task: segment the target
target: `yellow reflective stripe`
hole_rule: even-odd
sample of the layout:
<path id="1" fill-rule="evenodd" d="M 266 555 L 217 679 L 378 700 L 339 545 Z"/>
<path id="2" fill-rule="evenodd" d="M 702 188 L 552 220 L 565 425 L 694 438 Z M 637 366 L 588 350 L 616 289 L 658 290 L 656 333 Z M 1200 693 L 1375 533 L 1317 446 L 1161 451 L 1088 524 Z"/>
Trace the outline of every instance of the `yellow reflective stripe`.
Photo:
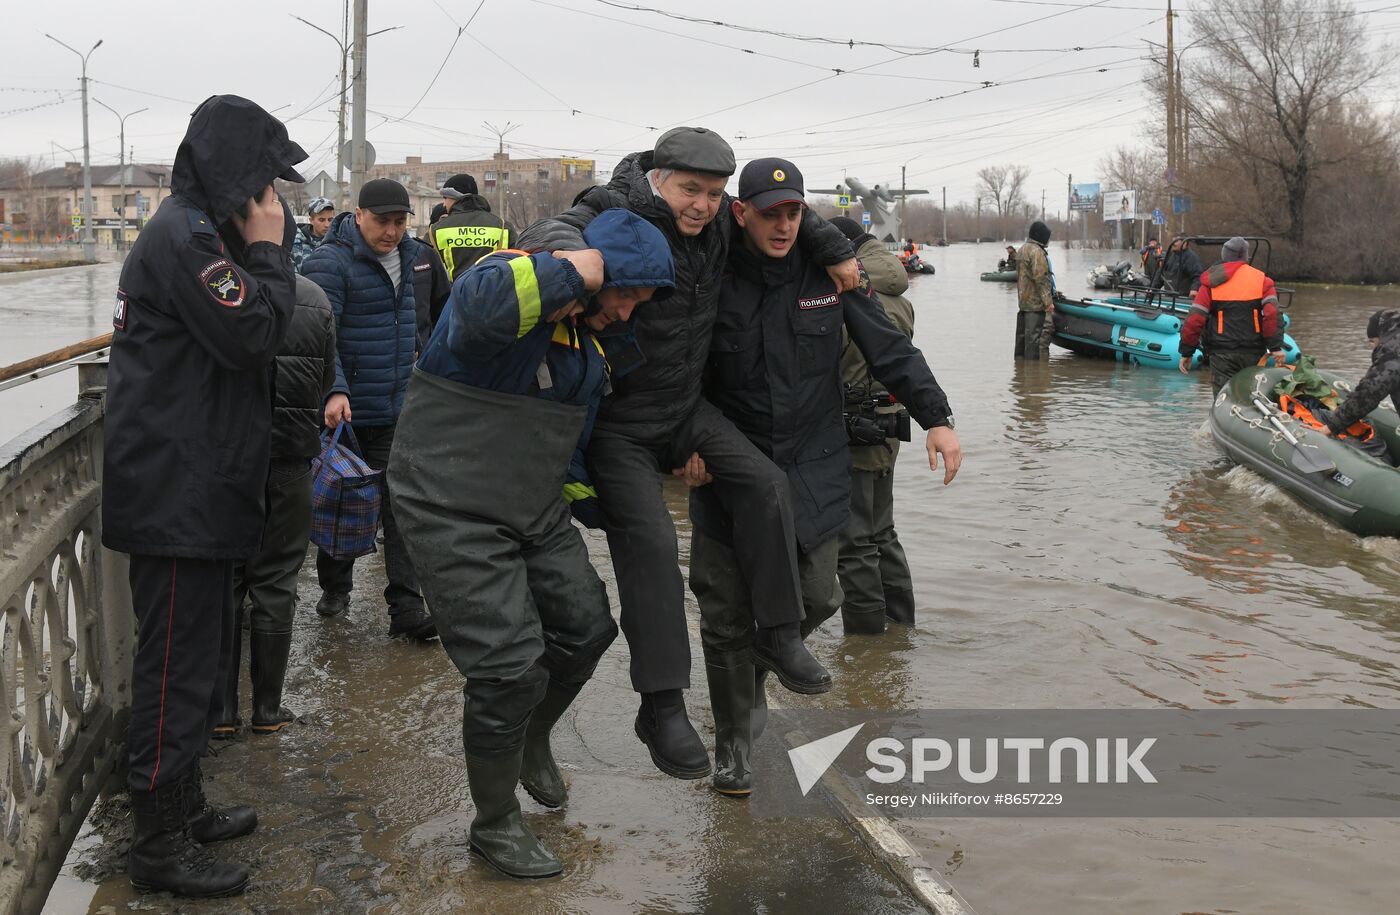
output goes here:
<path id="1" fill-rule="evenodd" d="M 562 321 L 556 324 L 552 336 L 552 342 L 561 344 L 575 349 L 579 348 L 579 335 L 572 332 L 567 324 Z M 605 355 L 604 349 L 597 338 L 589 335 L 588 339 L 600 355 Z"/>
<path id="2" fill-rule="evenodd" d="M 566 503 L 596 497 L 596 490 L 592 487 L 586 484 L 578 482 L 570 482 L 563 485 L 563 495 Z"/>
<path id="3" fill-rule="evenodd" d="M 529 257 L 514 257 L 510 262 L 519 310 L 519 327 L 517 337 L 522 337 L 528 333 L 539 323 L 541 303 L 538 283 L 533 268 L 533 263 Z"/>

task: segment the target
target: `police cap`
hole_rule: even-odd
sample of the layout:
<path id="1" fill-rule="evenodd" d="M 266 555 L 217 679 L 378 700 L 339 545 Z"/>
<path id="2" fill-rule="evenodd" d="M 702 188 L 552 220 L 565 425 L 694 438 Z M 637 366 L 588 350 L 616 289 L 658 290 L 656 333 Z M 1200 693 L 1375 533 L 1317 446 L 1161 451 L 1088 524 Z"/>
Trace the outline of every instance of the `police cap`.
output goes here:
<path id="1" fill-rule="evenodd" d="M 741 171 L 738 198 L 762 211 L 781 204 L 791 202 L 805 203 L 803 177 L 795 165 L 789 161 L 781 158 L 770 157 L 753 160 Z"/>
<path id="2" fill-rule="evenodd" d="M 736 165 L 733 150 L 726 141 L 713 132 L 705 128 L 677 127 L 663 133 L 654 147 L 653 167 L 707 173 L 727 177 L 734 173 Z"/>

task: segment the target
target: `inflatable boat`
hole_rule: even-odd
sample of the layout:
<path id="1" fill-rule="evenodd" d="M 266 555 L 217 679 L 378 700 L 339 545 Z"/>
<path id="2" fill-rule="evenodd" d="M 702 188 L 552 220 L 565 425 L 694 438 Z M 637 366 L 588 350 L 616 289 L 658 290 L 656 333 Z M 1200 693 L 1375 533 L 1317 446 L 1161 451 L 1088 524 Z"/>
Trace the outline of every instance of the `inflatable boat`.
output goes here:
<path id="1" fill-rule="evenodd" d="M 1120 362 L 1175 370 L 1179 361 L 1180 331 L 1189 313 L 1190 306 L 1188 297 L 1141 294 L 1124 291 L 1123 295 L 1102 299 L 1072 299 L 1056 294 L 1053 343 L 1081 355 L 1115 359 Z M 1289 362 L 1295 362 L 1300 350 L 1292 337 L 1285 333 L 1284 346 Z M 1198 367 L 1203 363 L 1199 349 L 1192 364 Z M 1282 314 L 1285 328 L 1290 324 L 1288 314 Z"/>
<path id="2" fill-rule="evenodd" d="M 1018 277 L 1017 270 L 1001 270 L 982 273 L 980 277 L 981 281 L 990 282 L 1016 282 Z"/>
<path id="3" fill-rule="evenodd" d="M 1400 471 L 1386 461 L 1311 426 L 1305 416 L 1293 415 L 1273 392 L 1278 382 L 1290 374 L 1287 368 L 1248 368 L 1236 374 L 1217 396 L 1209 419 L 1214 440 L 1233 461 L 1248 467 L 1351 532 L 1364 536 L 1400 536 Z M 1365 417 L 1378 449 L 1393 462 L 1400 459 L 1400 416 L 1390 409 L 1377 408 Z M 1350 393 L 1351 385 L 1320 369 L 1318 375 L 1340 393 Z M 1354 426 L 1353 431 L 1363 438 L 1369 433 Z"/>

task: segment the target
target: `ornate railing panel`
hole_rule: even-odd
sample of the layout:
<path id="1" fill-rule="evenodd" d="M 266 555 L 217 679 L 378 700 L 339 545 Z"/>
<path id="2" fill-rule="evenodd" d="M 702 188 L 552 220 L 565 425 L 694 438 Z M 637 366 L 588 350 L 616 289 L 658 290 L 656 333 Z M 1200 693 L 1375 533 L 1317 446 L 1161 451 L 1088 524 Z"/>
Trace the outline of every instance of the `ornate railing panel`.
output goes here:
<path id="1" fill-rule="evenodd" d="M 79 828 L 113 769 L 124 743 L 134 625 L 125 578 L 125 559 L 101 548 L 101 483 L 103 407 L 100 389 L 86 393 L 74 404 L 0 448 L 0 664 L 0 722 L 4 742 L 0 752 L 0 911 L 7 913 L 38 911 Z M 82 370 L 80 385 L 100 384 L 101 366 Z"/>

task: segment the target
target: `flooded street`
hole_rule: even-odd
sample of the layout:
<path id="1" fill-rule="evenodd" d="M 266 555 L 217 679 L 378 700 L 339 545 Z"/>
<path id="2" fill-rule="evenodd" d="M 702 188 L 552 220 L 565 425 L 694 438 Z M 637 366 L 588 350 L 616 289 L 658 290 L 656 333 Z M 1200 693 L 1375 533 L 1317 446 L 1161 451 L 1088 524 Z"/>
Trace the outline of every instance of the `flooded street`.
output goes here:
<path id="1" fill-rule="evenodd" d="M 843 640 L 837 620 L 814 637 L 816 652 L 837 678 L 832 694 L 783 703 L 862 708 L 1331 708 L 1400 706 L 1400 540 L 1351 536 L 1220 454 L 1205 427 L 1209 376 L 1119 366 L 1053 349 L 1048 363 L 1014 362 L 1015 286 L 977 281 L 1002 255 L 1001 245 L 925 249 L 938 275 L 913 278 L 916 336 L 953 404 L 966 461 L 956 483 L 945 489 L 926 469 L 921 446 L 902 449 L 896 486 L 898 527 L 915 573 L 919 625 L 878 636 Z M 565 877 L 532 884 L 497 877 L 467 851 L 468 804 L 460 738 L 461 679 L 440 648 L 388 641 L 377 563 L 359 578 L 349 618 L 324 621 L 314 614 L 315 576 L 304 574 L 286 703 L 305 719 L 281 736 L 234 741 L 209 765 L 214 799 L 248 799 L 259 805 L 263 826 L 227 850 L 253 863 L 256 880 L 243 900 L 177 905 L 180 912 L 909 912 L 920 908 L 841 820 L 752 820 L 745 805 L 655 772 L 630 727 L 636 702 L 626 678 L 627 646 L 620 637 L 559 732 L 557 752 L 574 786 L 566 809 L 548 813 L 521 795 L 530 823 L 567 862 Z M 1380 820 L 994 819 L 896 820 L 897 827 L 980 913 L 1392 912 L 1400 823 Z M 0 278 L 0 365 L 107 331 L 118 266 L 105 265 L 30 278 Z M 1400 291 L 1309 288 L 1296 292 L 1290 333 L 1322 366 L 1355 379 L 1370 362 L 1363 328 L 1372 310 L 1400 306 Z M 142 900 L 109 865 L 118 831 L 97 822 L 75 848 L 45 912 L 172 911 L 168 896 Z M 7 439 L 72 400 L 77 377 L 66 373 L 0 395 L 0 439 Z M 1121 253 L 1068 251 L 1051 246 L 1060 290 L 1081 296 L 1088 269 Z M 697 640 L 689 705 L 703 736 L 712 737 Z M 605 579 L 611 576 L 600 540 L 589 541 Z"/>

